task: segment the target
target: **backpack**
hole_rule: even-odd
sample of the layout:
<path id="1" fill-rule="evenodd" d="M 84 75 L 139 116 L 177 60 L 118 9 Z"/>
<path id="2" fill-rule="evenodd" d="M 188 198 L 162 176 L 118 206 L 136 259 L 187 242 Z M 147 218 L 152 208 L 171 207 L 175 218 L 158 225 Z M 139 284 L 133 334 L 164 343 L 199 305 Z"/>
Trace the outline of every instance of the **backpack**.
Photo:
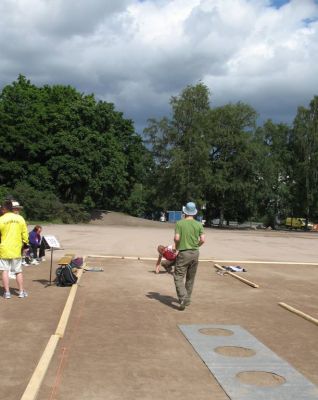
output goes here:
<path id="1" fill-rule="evenodd" d="M 68 265 L 58 267 L 56 270 L 56 282 L 57 286 L 65 287 L 66 286 L 71 286 L 76 283 L 78 279 L 76 275 L 74 274 L 72 270 L 72 266 L 70 264 L 66 264 Z"/>

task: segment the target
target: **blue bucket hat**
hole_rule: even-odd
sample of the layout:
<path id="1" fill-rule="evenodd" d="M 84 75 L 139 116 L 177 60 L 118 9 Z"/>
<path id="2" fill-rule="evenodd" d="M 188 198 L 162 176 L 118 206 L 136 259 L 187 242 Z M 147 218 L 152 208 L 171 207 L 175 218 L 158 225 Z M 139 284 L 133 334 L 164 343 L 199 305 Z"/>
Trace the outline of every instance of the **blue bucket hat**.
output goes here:
<path id="1" fill-rule="evenodd" d="M 187 206 L 183 206 L 182 210 L 184 214 L 191 216 L 193 216 L 197 214 L 197 211 L 195 203 L 191 202 L 189 202 L 185 205 Z"/>

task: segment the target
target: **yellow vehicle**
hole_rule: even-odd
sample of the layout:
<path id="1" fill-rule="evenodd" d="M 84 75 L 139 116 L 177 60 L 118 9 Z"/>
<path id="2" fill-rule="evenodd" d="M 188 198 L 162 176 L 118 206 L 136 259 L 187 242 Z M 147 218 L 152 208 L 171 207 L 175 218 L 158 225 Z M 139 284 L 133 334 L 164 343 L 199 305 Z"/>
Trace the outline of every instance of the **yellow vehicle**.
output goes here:
<path id="1" fill-rule="evenodd" d="M 292 229 L 305 229 L 306 227 L 306 220 L 305 218 L 291 217 L 287 217 L 285 221 L 285 226 Z M 312 222 L 308 222 L 308 224 L 307 228 L 310 230 L 314 229 L 313 228 L 313 224 Z"/>

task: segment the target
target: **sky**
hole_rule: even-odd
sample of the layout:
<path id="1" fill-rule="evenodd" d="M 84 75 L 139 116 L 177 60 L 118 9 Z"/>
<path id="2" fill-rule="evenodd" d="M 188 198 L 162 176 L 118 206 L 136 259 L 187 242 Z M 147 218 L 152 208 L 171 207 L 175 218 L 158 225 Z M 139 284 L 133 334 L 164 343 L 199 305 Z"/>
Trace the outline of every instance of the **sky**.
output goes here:
<path id="1" fill-rule="evenodd" d="M 254 107 L 259 114 L 259 124 L 269 118 L 276 122 L 292 123 L 299 106 L 307 106 L 314 95 L 318 95 L 318 0 L 85 0 L 0 0 L 0 89 L 14 81 L 22 73 L 36 85 L 53 84 L 69 84 L 84 93 L 94 93 L 97 99 L 114 103 L 117 110 L 122 111 L 125 117 L 134 120 L 137 133 L 142 133 L 148 118 L 170 117 L 170 98 L 179 94 L 187 86 L 202 82 L 208 86 L 211 94 L 210 103 L 212 108 L 239 101 L 245 102 Z"/>

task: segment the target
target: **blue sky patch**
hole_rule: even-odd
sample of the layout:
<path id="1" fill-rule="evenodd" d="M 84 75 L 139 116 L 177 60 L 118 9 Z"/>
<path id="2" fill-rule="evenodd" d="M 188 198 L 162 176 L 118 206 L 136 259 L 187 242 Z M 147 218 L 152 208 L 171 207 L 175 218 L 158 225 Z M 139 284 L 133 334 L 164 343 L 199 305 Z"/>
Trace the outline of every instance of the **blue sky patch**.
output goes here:
<path id="1" fill-rule="evenodd" d="M 271 6 L 272 6 L 278 9 L 284 5 L 290 2 L 288 1 L 290 0 L 272 0 L 271 2 Z"/>

